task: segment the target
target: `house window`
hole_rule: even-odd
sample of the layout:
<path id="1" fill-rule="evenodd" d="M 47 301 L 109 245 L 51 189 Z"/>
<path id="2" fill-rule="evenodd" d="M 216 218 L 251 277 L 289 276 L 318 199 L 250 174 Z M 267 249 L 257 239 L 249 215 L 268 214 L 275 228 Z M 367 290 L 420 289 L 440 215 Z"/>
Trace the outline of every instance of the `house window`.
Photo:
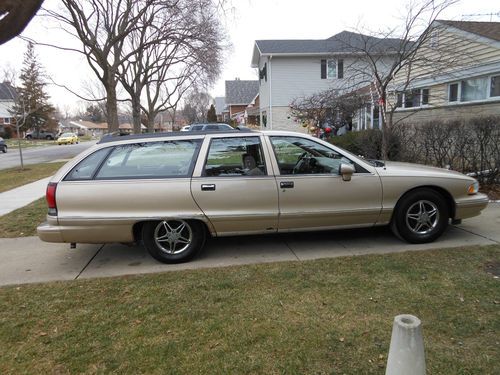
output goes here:
<path id="1" fill-rule="evenodd" d="M 490 97 L 496 97 L 500 96 L 500 75 L 495 76 L 491 77 L 490 88 Z"/>
<path id="2" fill-rule="evenodd" d="M 428 105 L 429 103 L 429 90 L 427 87 L 426 89 L 422 89 L 421 94 L 421 105 Z"/>
<path id="3" fill-rule="evenodd" d="M 453 83 L 449 85 L 448 92 L 448 101 L 451 102 L 457 102 L 458 100 L 459 84 L 457 83 Z"/>
<path id="4" fill-rule="evenodd" d="M 337 77 L 337 61 L 335 60 L 328 60 L 327 63 L 327 77 L 328 79 L 332 79 Z"/>
<path id="5" fill-rule="evenodd" d="M 10 118 L 4 118 L 3 121 L 4 124 L 10 124 Z"/>
<path id="6" fill-rule="evenodd" d="M 429 92 L 430 92 L 428 88 L 421 89 L 413 89 L 405 92 L 401 92 L 397 93 L 397 101 L 396 106 L 399 108 L 412 108 L 424 106 L 429 104 Z"/>
<path id="7" fill-rule="evenodd" d="M 487 100 L 490 98 L 500 97 L 500 75 L 495 75 L 495 76 L 472 78 L 463 80 L 459 82 L 449 84 L 448 89 L 448 102 L 470 102 Z"/>
<path id="8" fill-rule="evenodd" d="M 487 90 L 488 82 L 486 77 L 481 78 L 477 78 L 465 80 L 461 82 L 461 101 L 472 101 L 477 100 L 486 99 L 487 95 Z"/>
<path id="9" fill-rule="evenodd" d="M 439 31 L 437 30 L 433 30 L 430 37 L 430 42 L 429 44 L 431 48 L 437 48 L 439 43 Z"/>
<path id="10" fill-rule="evenodd" d="M 321 60 L 321 79 L 333 79 L 337 78 L 339 79 L 343 78 L 344 74 L 344 64 L 342 59 L 334 60 L 336 59 L 327 59 L 329 60 L 323 59 L 325 60 Z"/>

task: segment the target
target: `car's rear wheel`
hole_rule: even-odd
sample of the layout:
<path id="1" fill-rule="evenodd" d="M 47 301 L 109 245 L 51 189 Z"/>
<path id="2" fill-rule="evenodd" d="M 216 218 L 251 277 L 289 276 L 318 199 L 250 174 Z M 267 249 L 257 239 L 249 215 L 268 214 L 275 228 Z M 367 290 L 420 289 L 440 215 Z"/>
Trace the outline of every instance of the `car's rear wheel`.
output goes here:
<path id="1" fill-rule="evenodd" d="M 165 220 L 145 223 L 142 230 L 142 236 L 144 244 L 148 252 L 157 260 L 164 263 L 179 263 L 188 261 L 198 254 L 205 242 L 205 229 L 202 223 L 195 221 L 189 221 L 178 219 Z"/>
<path id="2" fill-rule="evenodd" d="M 50 136 L 46 136 L 46 140 L 53 140 L 53 137 L 49 135 Z"/>
<path id="3" fill-rule="evenodd" d="M 449 209 L 445 200 L 442 195 L 435 191 L 430 189 L 419 189 L 411 192 L 404 196 L 397 205 L 395 211 L 391 227 L 396 235 L 411 243 L 424 243 L 431 242 L 438 238 L 444 231 L 448 225 L 449 217 Z"/>
<path id="4" fill-rule="evenodd" d="M 3 146 L 2 151 L 4 153 L 8 152 L 7 151 L 7 146 Z"/>

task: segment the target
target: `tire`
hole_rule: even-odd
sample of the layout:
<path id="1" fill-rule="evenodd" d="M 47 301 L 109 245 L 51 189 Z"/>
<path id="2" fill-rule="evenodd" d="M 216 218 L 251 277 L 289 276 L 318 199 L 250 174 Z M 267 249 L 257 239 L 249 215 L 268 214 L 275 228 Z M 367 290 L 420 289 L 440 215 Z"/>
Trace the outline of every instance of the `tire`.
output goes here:
<path id="1" fill-rule="evenodd" d="M 3 146 L 2 151 L 2 153 L 7 153 L 7 146 Z"/>
<path id="2" fill-rule="evenodd" d="M 449 208 L 447 203 L 442 195 L 435 191 L 430 189 L 418 189 L 411 192 L 402 197 L 396 206 L 391 225 L 394 234 L 408 242 L 417 244 L 431 242 L 437 239 L 445 230 L 449 221 Z"/>
<path id="3" fill-rule="evenodd" d="M 46 136 L 46 140 L 53 140 L 53 137 L 51 136 Z"/>
<path id="4" fill-rule="evenodd" d="M 26 139 L 31 140 L 32 138 L 32 136 L 31 135 L 27 135 L 26 138 Z"/>
<path id="5" fill-rule="evenodd" d="M 169 219 L 169 220 L 149 222 L 145 223 L 142 229 L 142 236 L 145 247 L 152 257 L 163 263 L 182 263 L 190 260 L 200 252 L 205 242 L 206 235 L 205 228 L 201 222 L 195 221 L 187 221 L 179 219 Z M 172 243 L 167 240 L 169 234 L 172 241 L 182 240 L 181 241 Z"/>

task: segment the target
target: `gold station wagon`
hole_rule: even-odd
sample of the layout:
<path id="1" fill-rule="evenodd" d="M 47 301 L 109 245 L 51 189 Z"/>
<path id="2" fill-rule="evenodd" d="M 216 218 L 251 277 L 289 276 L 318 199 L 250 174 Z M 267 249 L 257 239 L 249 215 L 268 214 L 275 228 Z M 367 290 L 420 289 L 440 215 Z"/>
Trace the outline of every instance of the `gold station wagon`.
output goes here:
<path id="1" fill-rule="evenodd" d="M 65 165 L 53 176 L 47 188 L 48 213 L 46 222 L 38 227 L 38 235 L 43 241 L 77 243 L 143 242 L 150 254 L 159 261 L 167 263 L 183 262 L 192 258 L 202 249 L 206 236 L 224 236 L 365 227 L 389 225 L 398 237 L 412 243 L 431 242 L 441 235 L 450 221 L 457 223 L 462 219 L 478 215 L 488 202 L 487 196 L 478 193 L 478 183 L 473 178 L 452 171 L 419 165 L 365 160 L 319 139 L 298 133 L 271 131 L 231 131 L 224 132 L 148 134 L 106 138 Z"/>

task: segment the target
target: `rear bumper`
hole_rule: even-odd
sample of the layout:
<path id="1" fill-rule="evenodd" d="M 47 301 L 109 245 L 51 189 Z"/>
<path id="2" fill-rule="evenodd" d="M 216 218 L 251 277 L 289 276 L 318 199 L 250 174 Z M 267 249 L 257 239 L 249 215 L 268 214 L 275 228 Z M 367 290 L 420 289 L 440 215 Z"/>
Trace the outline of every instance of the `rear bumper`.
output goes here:
<path id="1" fill-rule="evenodd" d="M 44 242 L 69 243 L 105 243 L 120 242 L 127 243 L 134 242 L 134 239 L 131 224 L 93 225 L 53 225 L 46 222 L 37 227 L 37 233 L 39 238 Z"/>
<path id="2" fill-rule="evenodd" d="M 37 227 L 37 234 L 40 239 L 45 242 L 54 242 L 58 243 L 65 242 L 63 239 L 61 231 L 59 226 L 50 225 L 49 223 L 45 222 L 43 223 Z"/>
<path id="3" fill-rule="evenodd" d="M 488 197 L 484 194 L 475 194 L 462 199 L 456 200 L 456 206 L 455 215 L 454 219 L 463 219 L 473 217 L 479 215 L 483 209 L 487 207 L 489 201 Z"/>

